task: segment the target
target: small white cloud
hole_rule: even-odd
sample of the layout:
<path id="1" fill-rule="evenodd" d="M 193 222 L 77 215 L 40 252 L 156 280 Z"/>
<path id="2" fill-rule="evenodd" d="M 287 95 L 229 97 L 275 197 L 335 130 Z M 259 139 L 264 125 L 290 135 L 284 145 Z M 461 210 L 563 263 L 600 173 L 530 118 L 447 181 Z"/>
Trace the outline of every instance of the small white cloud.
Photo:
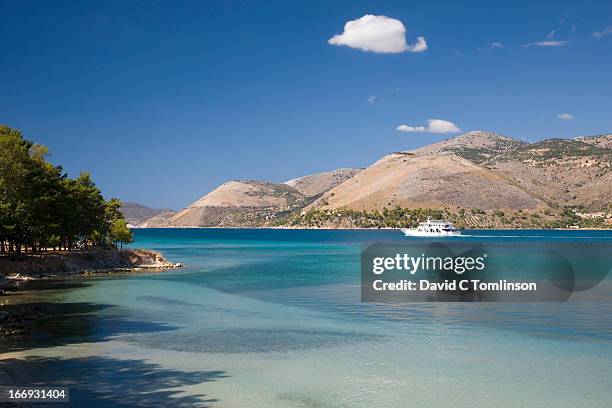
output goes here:
<path id="1" fill-rule="evenodd" d="M 451 133 L 458 132 L 461 130 L 452 122 L 444 120 L 438 119 L 428 119 L 428 131 L 432 133 Z"/>
<path id="2" fill-rule="evenodd" d="M 327 41 L 330 45 L 345 46 L 371 52 L 380 53 L 422 52 L 427 50 L 427 44 L 424 37 L 418 37 L 416 43 L 411 45 L 406 43 L 406 29 L 403 23 L 396 19 L 385 16 L 377 16 L 367 14 L 360 18 L 345 23 L 343 33 L 334 36 Z"/>
<path id="3" fill-rule="evenodd" d="M 608 26 L 603 29 L 603 30 L 595 32 L 592 33 L 593 37 L 598 38 L 599 38 L 612 34 L 612 26 Z"/>
<path id="4" fill-rule="evenodd" d="M 398 126 L 395 130 L 402 132 L 417 132 L 440 133 L 453 133 L 461 131 L 454 123 L 449 121 L 438 119 L 429 119 L 427 125 L 428 126 L 410 126 L 403 124 Z"/>
<path id="5" fill-rule="evenodd" d="M 565 120 L 570 120 L 574 119 L 574 116 L 572 114 L 568 113 L 562 113 L 562 114 L 557 115 L 558 119 Z"/>
<path id="6" fill-rule="evenodd" d="M 377 96 L 369 96 L 367 99 L 368 103 L 372 105 L 375 105 L 377 102 Z"/>
<path id="7" fill-rule="evenodd" d="M 548 40 L 544 41 L 534 42 L 523 45 L 524 48 L 537 47 L 557 47 L 564 46 L 570 43 L 568 42 L 570 41 L 554 40 Z"/>
<path id="8" fill-rule="evenodd" d="M 420 36 L 417 39 L 416 43 L 415 43 L 411 45 L 407 45 L 406 50 L 412 52 L 422 52 L 427 50 L 428 46 L 426 41 L 424 37 Z"/>
<path id="9" fill-rule="evenodd" d="M 424 126 L 419 126 L 415 127 L 402 124 L 403 125 L 399 125 L 396 129 L 397 131 L 406 132 L 424 132 L 426 131 Z"/>
<path id="10" fill-rule="evenodd" d="M 478 53 L 486 53 L 490 51 L 490 50 L 499 49 L 503 49 L 505 45 L 501 42 L 488 42 L 485 47 L 478 47 L 477 49 Z"/>

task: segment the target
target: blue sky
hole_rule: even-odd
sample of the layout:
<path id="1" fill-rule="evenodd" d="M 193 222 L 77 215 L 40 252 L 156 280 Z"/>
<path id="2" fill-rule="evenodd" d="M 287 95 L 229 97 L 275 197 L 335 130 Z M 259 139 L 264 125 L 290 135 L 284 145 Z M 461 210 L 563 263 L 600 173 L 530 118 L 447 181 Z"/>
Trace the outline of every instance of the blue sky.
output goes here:
<path id="1" fill-rule="evenodd" d="M 427 132 L 427 119 L 443 119 L 463 130 L 484 129 L 527 140 L 597 134 L 612 131 L 612 3 L 608 1 L 471 2 L 341 1 L 175 1 L 0 1 L 0 54 L 3 60 L 0 66 L 0 122 L 22 130 L 27 137 L 51 147 L 52 161 L 63 164 L 71 176 L 88 169 L 106 195 L 157 207 L 180 208 L 229 179 L 257 179 L 277 181 L 340 167 L 364 167 L 388 152 L 413 148 L 458 134 Z M 390 18 L 380 23 L 400 21 L 405 30 L 405 52 L 375 52 L 360 50 L 361 33 L 345 32 L 339 45 L 327 42 L 335 35 L 342 35 L 345 23 L 368 14 Z M 427 50 L 410 50 L 420 36 L 425 38 Z M 398 132 L 399 125 L 421 129 L 417 132 Z M 571 121 L 558 118 L 563 112 L 572 115 Z"/>

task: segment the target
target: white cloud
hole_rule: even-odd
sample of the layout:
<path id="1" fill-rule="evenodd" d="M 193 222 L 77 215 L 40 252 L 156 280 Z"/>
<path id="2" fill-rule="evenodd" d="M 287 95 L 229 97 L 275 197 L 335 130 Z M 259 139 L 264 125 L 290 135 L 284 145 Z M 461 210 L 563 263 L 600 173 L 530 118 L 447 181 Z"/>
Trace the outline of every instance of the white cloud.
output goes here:
<path id="1" fill-rule="evenodd" d="M 396 19 L 384 16 L 377 16 L 367 14 L 358 19 L 349 21 L 345 23 L 343 33 L 334 36 L 327 41 L 330 45 L 345 46 L 371 52 L 380 53 L 422 52 L 427 50 L 427 44 L 424 37 L 418 37 L 416 43 L 411 45 L 406 43 L 406 29 L 402 22 Z"/>
<path id="2" fill-rule="evenodd" d="M 444 120 L 438 119 L 428 119 L 428 131 L 432 133 L 451 133 L 458 132 L 461 130 L 452 122 Z"/>
<path id="3" fill-rule="evenodd" d="M 400 125 L 396 128 L 397 131 L 406 132 L 417 132 L 440 133 L 453 133 L 461 131 L 454 123 L 449 121 L 438 119 L 429 119 L 427 125 L 428 126 L 409 126 L 404 124 Z"/>
<path id="4" fill-rule="evenodd" d="M 610 34 L 612 34 L 612 26 L 607 26 L 602 30 L 597 32 L 593 32 L 593 37 L 598 38 L 600 38 Z"/>
<path id="5" fill-rule="evenodd" d="M 377 102 L 377 96 L 369 96 L 367 99 L 368 103 L 372 105 L 375 105 Z"/>
<path id="6" fill-rule="evenodd" d="M 495 41 L 497 42 L 488 42 L 485 47 L 478 47 L 477 49 L 478 53 L 486 53 L 490 51 L 490 50 L 501 49 L 505 48 L 503 42 L 499 42 Z"/>
<path id="7" fill-rule="evenodd" d="M 419 126 L 415 127 L 402 124 L 403 125 L 399 125 L 396 129 L 397 131 L 406 132 L 425 132 L 425 127 L 423 126 Z"/>
<path id="8" fill-rule="evenodd" d="M 416 43 L 415 43 L 411 45 L 407 45 L 406 50 L 412 52 L 422 52 L 427 50 L 428 46 L 426 41 L 424 37 L 420 36 L 417 39 Z"/>
<path id="9" fill-rule="evenodd" d="M 534 42 L 523 45 L 524 48 L 537 47 L 556 47 L 568 45 L 569 41 L 555 40 L 547 40 L 545 41 Z"/>
<path id="10" fill-rule="evenodd" d="M 572 114 L 568 113 L 561 113 L 563 114 L 559 114 L 557 117 L 562 120 L 570 120 L 574 119 L 574 116 Z"/>
<path id="11" fill-rule="evenodd" d="M 567 45 L 570 41 L 560 40 L 555 40 L 555 36 L 559 29 L 552 29 L 546 37 L 546 39 L 542 41 L 538 41 L 525 44 L 521 47 L 527 48 L 534 47 L 558 47 Z M 565 21 L 564 20 L 563 17 L 561 21 L 561 27 Z"/>

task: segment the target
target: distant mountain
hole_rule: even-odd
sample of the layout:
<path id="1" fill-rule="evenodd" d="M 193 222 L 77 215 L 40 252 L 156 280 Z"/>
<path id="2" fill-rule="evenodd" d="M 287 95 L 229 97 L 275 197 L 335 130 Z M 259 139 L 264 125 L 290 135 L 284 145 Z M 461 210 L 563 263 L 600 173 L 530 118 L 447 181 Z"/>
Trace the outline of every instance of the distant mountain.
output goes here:
<path id="1" fill-rule="evenodd" d="M 470 132 L 446 141 L 411 151 L 393 153 L 384 157 L 350 179 L 325 193 L 307 209 L 315 208 L 329 210 L 342 208 L 356 210 L 381 210 L 386 207 L 405 207 L 409 208 L 428 207 L 440 208 L 446 206 L 468 208 L 493 209 L 501 208 L 516 209 L 533 209 L 545 205 L 541 200 L 515 185 L 508 183 L 497 174 L 484 167 L 477 165 L 482 161 L 521 146 L 522 142 L 488 132 Z"/>
<path id="2" fill-rule="evenodd" d="M 248 180 L 249 181 L 231 181 L 223 184 L 179 212 L 167 222 L 169 226 L 220 226 L 259 225 L 273 220 L 288 212 L 304 207 L 306 197 L 296 189 L 286 184 L 278 184 Z"/>
<path id="3" fill-rule="evenodd" d="M 580 137 L 573 139 L 580 141 L 590 144 L 592 144 L 598 147 L 612 149 L 612 134 L 604 134 L 602 135 Z"/>
<path id="4" fill-rule="evenodd" d="M 169 225 L 169 221 L 177 214 L 173 211 L 165 211 L 158 214 L 134 226 L 142 228 L 152 228 L 165 227 Z"/>
<path id="5" fill-rule="evenodd" d="M 135 226 L 138 225 L 147 220 L 162 213 L 170 211 L 171 210 L 154 209 L 135 202 L 124 202 L 122 206 L 119 209 L 128 223 Z"/>
<path id="6" fill-rule="evenodd" d="M 304 195 L 307 196 L 314 196 L 319 195 L 335 187 L 361 171 L 363 169 L 346 168 L 342 168 L 331 171 L 313 174 L 293 179 L 284 183 L 294 188 Z"/>
<path id="7" fill-rule="evenodd" d="M 485 165 L 534 196 L 546 201 L 549 206 L 578 205 L 593 211 L 602 210 L 612 202 L 612 149 L 599 146 L 605 146 L 605 139 L 593 138 L 571 139 L 551 139 L 523 146 L 513 151 L 492 158 Z"/>
<path id="8" fill-rule="evenodd" d="M 478 164 L 498 155 L 510 152 L 527 144 L 521 141 L 497 134 L 492 132 L 482 131 L 471 131 L 459 136 L 411 151 L 417 155 L 430 154 L 454 154 Z"/>
<path id="9" fill-rule="evenodd" d="M 597 220 L 584 225 L 599 225 L 612 215 L 612 138 L 610 134 L 569 139 L 550 139 L 531 144 L 487 131 L 471 131 L 444 141 L 413 150 L 391 153 L 363 169 L 342 169 L 301 177 L 279 184 L 257 181 L 232 181 L 225 183 L 176 214 L 159 215 L 141 225 L 154 226 L 272 226 L 277 225 L 300 226 L 380 226 L 403 225 L 427 214 L 444 216 L 464 226 L 507 228 L 544 227 L 574 225 L 578 212 Z M 390 211 L 399 208 L 405 211 L 390 215 Z M 390 224 L 388 217 L 401 217 Z"/>
<path id="10" fill-rule="evenodd" d="M 295 215 L 303 208 L 323 193 L 348 179 L 361 170 L 359 169 L 339 169 L 298 178 L 280 184 L 250 180 L 240 181 L 230 181 L 223 184 L 174 215 L 170 214 L 158 214 L 154 217 L 139 225 L 143 227 L 174 226 L 180 227 L 191 226 L 257 226 L 283 222 Z"/>

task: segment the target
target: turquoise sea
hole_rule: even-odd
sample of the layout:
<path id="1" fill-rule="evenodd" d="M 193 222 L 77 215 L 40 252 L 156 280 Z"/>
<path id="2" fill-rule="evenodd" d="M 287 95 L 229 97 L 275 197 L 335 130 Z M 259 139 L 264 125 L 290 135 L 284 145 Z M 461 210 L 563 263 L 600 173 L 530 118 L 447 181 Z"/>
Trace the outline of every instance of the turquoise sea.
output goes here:
<path id="1" fill-rule="evenodd" d="M 152 248 L 185 265 L 182 269 L 56 283 L 27 295 L 55 310 L 54 317 L 37 322 L 48 334 L 31 343 L 4 345 L 0 366 L 11 378 L 40 385 L 69 386 L 71 405 L 85 407 L 153 406 L 264 407 L 488 407 L 612 407 L 612 292 L 611 275 L 596 287 L 598 295 L 591 301 L 552 303 L 364 303 L 360 301 L 360 253 L 370 242 L 407 240 L 396 230 L 343 230 L 138 229 L 133 247 Z M 467 231 L 470 237 L 458 238 L 476 243 L 516 243 L 516 257 L 521 257 L 520 245 L 548 243 L 612 244 L 612 231 Z"/>

